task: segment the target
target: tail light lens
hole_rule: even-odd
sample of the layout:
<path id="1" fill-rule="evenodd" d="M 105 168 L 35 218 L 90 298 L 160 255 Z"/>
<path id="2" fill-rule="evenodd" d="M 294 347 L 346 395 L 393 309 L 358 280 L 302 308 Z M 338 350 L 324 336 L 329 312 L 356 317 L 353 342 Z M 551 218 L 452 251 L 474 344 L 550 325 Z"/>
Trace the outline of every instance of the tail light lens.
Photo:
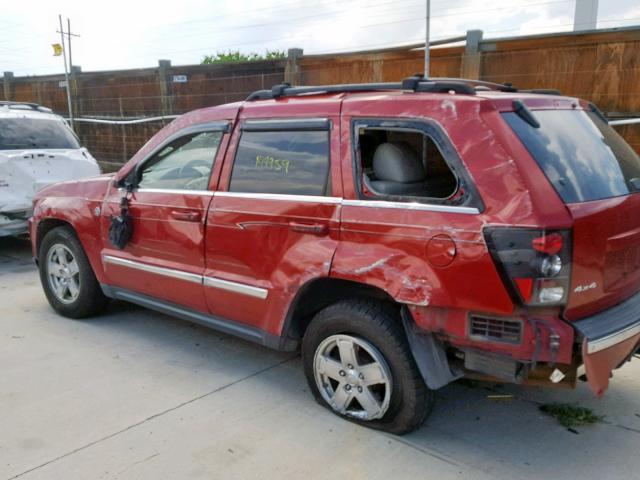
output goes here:
<path id="1" fill-rule="evenodd" d="M 485 229 L 485 238 L 492 257 L 505 282 L 513 298 L 523 305 L 538 306 L 564 305 L 567 299 L 570 282 L 571 262 L 571 239 L 569 230 L 546 231 L 537 229 L 497 227 Z"/>

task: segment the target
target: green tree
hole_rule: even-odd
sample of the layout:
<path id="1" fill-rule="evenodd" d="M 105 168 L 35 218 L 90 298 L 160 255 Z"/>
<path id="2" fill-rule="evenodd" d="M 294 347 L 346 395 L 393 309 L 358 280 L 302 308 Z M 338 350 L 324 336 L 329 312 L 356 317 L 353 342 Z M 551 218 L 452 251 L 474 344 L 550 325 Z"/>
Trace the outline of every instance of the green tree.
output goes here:
<path id="1" fill-rule="evenodd" d="M 205 55 L 200 64 L 215 64 L 222 63 L 241 62 L 265 60 L 286 58 L 286 52 L 278 50 L 266 50 L 264 55 L 255 52 L 243 53 L 238 50 L 234 51 L 218 52 L 214 55 Z"/>

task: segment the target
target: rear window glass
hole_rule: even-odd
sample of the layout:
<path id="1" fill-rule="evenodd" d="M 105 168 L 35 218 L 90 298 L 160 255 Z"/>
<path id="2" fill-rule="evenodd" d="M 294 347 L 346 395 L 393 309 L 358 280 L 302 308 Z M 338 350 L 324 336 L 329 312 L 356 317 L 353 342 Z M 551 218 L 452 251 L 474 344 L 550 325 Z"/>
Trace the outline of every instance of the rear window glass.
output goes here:
<path id="1" fill-rule="evenodd" d="M 542 169 L 558 193 L 565 203 L 574 203 L 597 200 L 625 195 L 636 191 L 640 186 L 640 158 L 621 136 L 595 114 L 581 110 L 550 110 L 531 112 L 541 125 L 536 129 L 513 112 L 503 113 L 504 118 Z"/>
<path id="2" fill-rule="evenodd" d="M 0 150 L 41 149 L 76 149 L 81 147 L 70 129 L 63 124 L 60 120 L 48 119 L 20 118 L 4 118 L 0 120 Z"/>
<path id="3" fill-rule="evenodd" d="M 241 137 L 235 159 L 229 187 L 230 192 L 287 194 L 304 195 L 325 195 L 328 188 L 329 158 L 329 131 L 278 131 L 262 132 L 244 131 Z"/>

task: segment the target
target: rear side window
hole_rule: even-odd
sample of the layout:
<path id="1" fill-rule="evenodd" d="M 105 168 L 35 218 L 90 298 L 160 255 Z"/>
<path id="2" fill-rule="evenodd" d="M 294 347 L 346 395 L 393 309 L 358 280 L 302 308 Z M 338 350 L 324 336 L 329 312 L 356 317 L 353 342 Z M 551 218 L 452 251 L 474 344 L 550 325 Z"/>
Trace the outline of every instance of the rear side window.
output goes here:
<path id="1" fill-rule="evenodd" d="M 324 196 L 327 192 L 329 169 L 329 131 L 243 131 L 236 154 L 229 187 L 230 192 L 287 194 Z"/>
<path id="2" fill-rule="evenodd" d="M 597 200 L 625 195 L 636 191 L 640 184 L 640 158 L 621 136 L 595 114 L 581 110 L 549 110 L 531 112 L 541 125 L 536 129 L 513 112 L 503 113 L 504 118 L 539 165 L 565 203 L 574 203 Z"/>
<path id="3" fill-rule="evenodd" d="M 70 129 L 61 121 L 56 119 L 26 118 L 5 118 L 0 120 L 0 150 L 41 149 L 78 149 L 80 146 L 76 138 Z"/>
<path id="4" fill-rule="evenodd" d="M 390 198 L 396 201 L 413 201 L 417 198 L 440 200 L 454 199 L 458 188 L 458 180 L 448 165 L 440 149 L 431 137 L 420 131 L 403 129 L 377 128 L 358 128 L 357 147 L 363 186 L 362 191 L 364 197 L 379 198 Z"/>

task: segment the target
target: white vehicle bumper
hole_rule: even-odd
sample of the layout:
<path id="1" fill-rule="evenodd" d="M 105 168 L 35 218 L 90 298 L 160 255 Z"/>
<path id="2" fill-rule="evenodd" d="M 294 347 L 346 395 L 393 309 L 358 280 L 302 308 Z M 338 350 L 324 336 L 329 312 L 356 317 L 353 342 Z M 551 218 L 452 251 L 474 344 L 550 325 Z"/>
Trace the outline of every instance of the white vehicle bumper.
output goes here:
<path id="1" fill-rule="evenodd" d="M 20 211 L 22 212 L 0 213 L 0 237 L 18 235 L 24 234 L 28 233 L 28 219 L 32 213 L 31 211 Z"/>

